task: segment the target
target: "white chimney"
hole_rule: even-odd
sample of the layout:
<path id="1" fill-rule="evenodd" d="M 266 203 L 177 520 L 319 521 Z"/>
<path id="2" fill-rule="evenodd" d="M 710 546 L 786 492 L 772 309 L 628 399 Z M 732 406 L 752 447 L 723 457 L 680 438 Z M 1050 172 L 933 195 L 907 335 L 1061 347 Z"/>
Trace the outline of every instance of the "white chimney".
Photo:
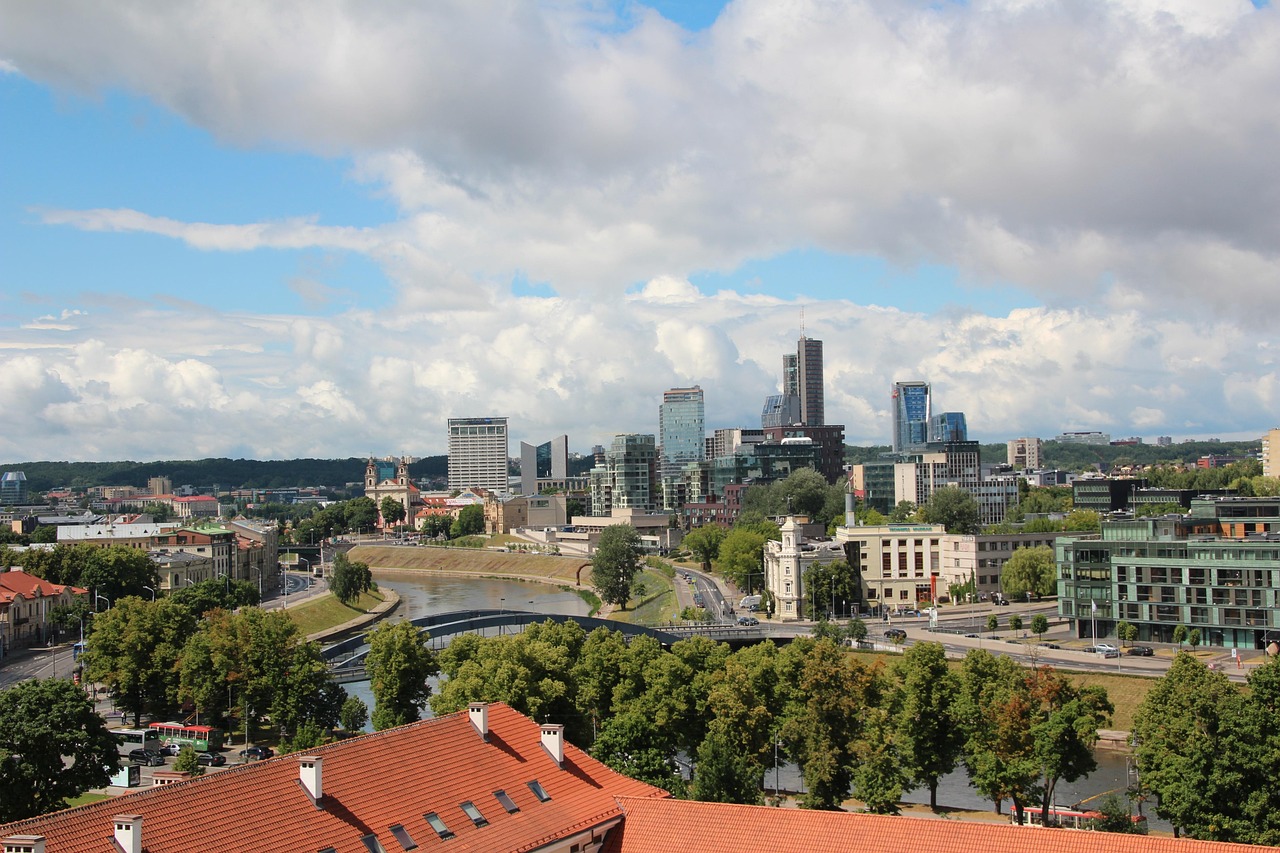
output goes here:
<path id="1" fill-rule="evenodd" d="M 3 848 L 3 853 L 45 853 L 45 837 L 36 835 L 16 835 L 6 837 L 2 840 Z"/>
<path id="2" fill-rule="evenodd" d="M 142 853 L 142 835 L 143 817 L 138 815 L 118 815 L 113 818 L 114 826 L 114 840 L 125 853 Z"/>
<path id="3" fill-rule="evenodd" d="M 323 797 L 322 770 L 322 759 L 317 756 L 305 755 L 299 757 L 300 777 L 301 783 L 313 801 L 317 802 Z"/>
<path id="4" fill-rule="evenodd" d="M 472 724 L 484 740 L 487 740 L 488 732 L 487 709 L 487 703 L 483 702 L 472 702 L 468 708 L 469 718 Z"/>
<path id="5" fill-rule="evenodd" d="M 560 724 L 542 724 L 541 729 L 541 743 L 558 765 L 562 765 L 564 756 L 564 726 Z"/>

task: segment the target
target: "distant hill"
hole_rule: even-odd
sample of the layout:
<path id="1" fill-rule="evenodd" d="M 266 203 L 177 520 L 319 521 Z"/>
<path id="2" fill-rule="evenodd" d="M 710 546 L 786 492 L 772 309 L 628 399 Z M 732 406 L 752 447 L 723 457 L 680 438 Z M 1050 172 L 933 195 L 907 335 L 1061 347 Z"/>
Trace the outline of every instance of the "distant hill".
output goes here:
<path id="1" fill-rule="evenodd" d="M 331 491 L 340 491 L 350 482 L 363 483 L 367 459 L 351 457 L 343 460 L 305 459 L 266 461 L 218 458 L 138 463 L 130 461 L 112 462 L 26 462 L 1 464 L 0 471 L 23 471 L 29 487 L 34 493 L 62 487 L 79 490 L 98 485 L 124 485 L 145 488 L 151 477 L 168 477 L 176 488 L 187 484 L 203 490 L 216 486 L 222 490 L 249 488 L 285 488 L 297 486 L 315 486 Z M 416 479 L 446 478 L 447 474 L 447 455 L 422 458 L 409 466 L 410 476 Z"/>

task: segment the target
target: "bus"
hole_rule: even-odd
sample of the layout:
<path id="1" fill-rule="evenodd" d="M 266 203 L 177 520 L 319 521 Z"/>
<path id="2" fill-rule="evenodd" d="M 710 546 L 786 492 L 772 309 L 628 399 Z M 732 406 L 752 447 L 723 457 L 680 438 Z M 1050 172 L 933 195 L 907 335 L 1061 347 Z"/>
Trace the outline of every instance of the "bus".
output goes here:
<path id="1" fill-rule="evenodd" d="M 224 743 L 222 730 L 204 725 L 188 725 L 177 722 L 158 723 L 150 723 L 150 730 L 156 733 L 157 738 L 164 744 L 191 745 L 198 752 L 209 752 L 222 750 Z"/>
<path id="2" fill-rule="evenodd" d="M 118 744 L 118 751 L 120 756 L 127 757 L 132 750 L 142 748 L 150 752 L 159 753 L 161 744 L 160 734 L 149 728 L 147 729 L 116 729 L 110 730 Z"/>

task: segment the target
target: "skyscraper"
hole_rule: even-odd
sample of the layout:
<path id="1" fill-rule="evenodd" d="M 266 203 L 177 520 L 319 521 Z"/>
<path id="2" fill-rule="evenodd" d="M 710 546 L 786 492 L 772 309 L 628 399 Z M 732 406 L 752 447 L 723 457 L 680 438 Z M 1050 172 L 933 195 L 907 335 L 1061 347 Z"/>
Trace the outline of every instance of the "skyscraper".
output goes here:
<path id="1" fill-rule="evenodd" d="M 590 471 L 591 516 L 607 516 L 615 509 L 629 508 L 650 511 L 654 509 L 653 489 L 656 473 L 656 444 L 654 435 L 620 434 L 615 436 L 609 448 L 605 453 L 603 465 L 598 465 Z"/>
<path id="2" fill-rule="evenodd" d="M 928 429 L 928 442 L 932 444 L 943 443 L 962 442 L 967 441 L 967 426 L 964 412 L 944 412 L 930 417 Z"/>
<path id="3" fill-rule="evenodd" d="M 797 358 L 798 382 L 802 423 L 808 426 L 821 426 L 825 424 L 825 411 L 823 377 L 823 342 L 802 335 L 798 341 Z"/>
<path id="4" fill-rule="evenodd" d="M 893 410 L 893 424 L 892 449 L 894 453 L 907 453 L 921 451 L 927 442 L 930 416 L 930 384 L 922 381 L 895 382 L 892 390 Z"/>
<path id="5" fill-rule="evenodd" d="M 522 494 L 527 495 L 535 495 L 539 493 L 538 480 L 554 479 L 563 480 L 568 476 L 568 464 L 567 435 L 560 435 L 542 444 L 536 446 L 522 441 L 520 446 Z"/>
<path id="6" fill-rule="evenodd" d="M 482 488 L 499 492 L 509 491 L 509 450 L 507 417 L 484 417 L 480 418 L 452 418 L 448 420 L 448 485 L 450 489 Z"/>
<path id="7" fill-rule="evenodd" d="M 691 388 L 676 388 L 665 391 L 659 413 L 659 433 L 662 476 L 674 476 L 684 465 L 705 459 L 705 420 L 703 391 L 698 385 Z"/>

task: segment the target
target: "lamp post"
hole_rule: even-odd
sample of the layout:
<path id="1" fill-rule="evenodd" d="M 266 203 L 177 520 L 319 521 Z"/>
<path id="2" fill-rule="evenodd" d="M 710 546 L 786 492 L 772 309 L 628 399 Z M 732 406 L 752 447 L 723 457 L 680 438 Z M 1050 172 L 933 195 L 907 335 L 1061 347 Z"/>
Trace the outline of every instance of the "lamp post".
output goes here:
<path id="1" fill-rule="evenodd" d="M 149 586 L 143 585 L 142 589 L 148 590 L 151 594 L 151 599 L 153 603 L 156 599 L 156 590 Z"/>
<path id="2" fill-rule="evenodd" d="M 111 602 L 110 599 L 95 592 L 95 607 L 98 600 L 107 601 L 107 610 L 109 610 L 111 606 Z"/>

